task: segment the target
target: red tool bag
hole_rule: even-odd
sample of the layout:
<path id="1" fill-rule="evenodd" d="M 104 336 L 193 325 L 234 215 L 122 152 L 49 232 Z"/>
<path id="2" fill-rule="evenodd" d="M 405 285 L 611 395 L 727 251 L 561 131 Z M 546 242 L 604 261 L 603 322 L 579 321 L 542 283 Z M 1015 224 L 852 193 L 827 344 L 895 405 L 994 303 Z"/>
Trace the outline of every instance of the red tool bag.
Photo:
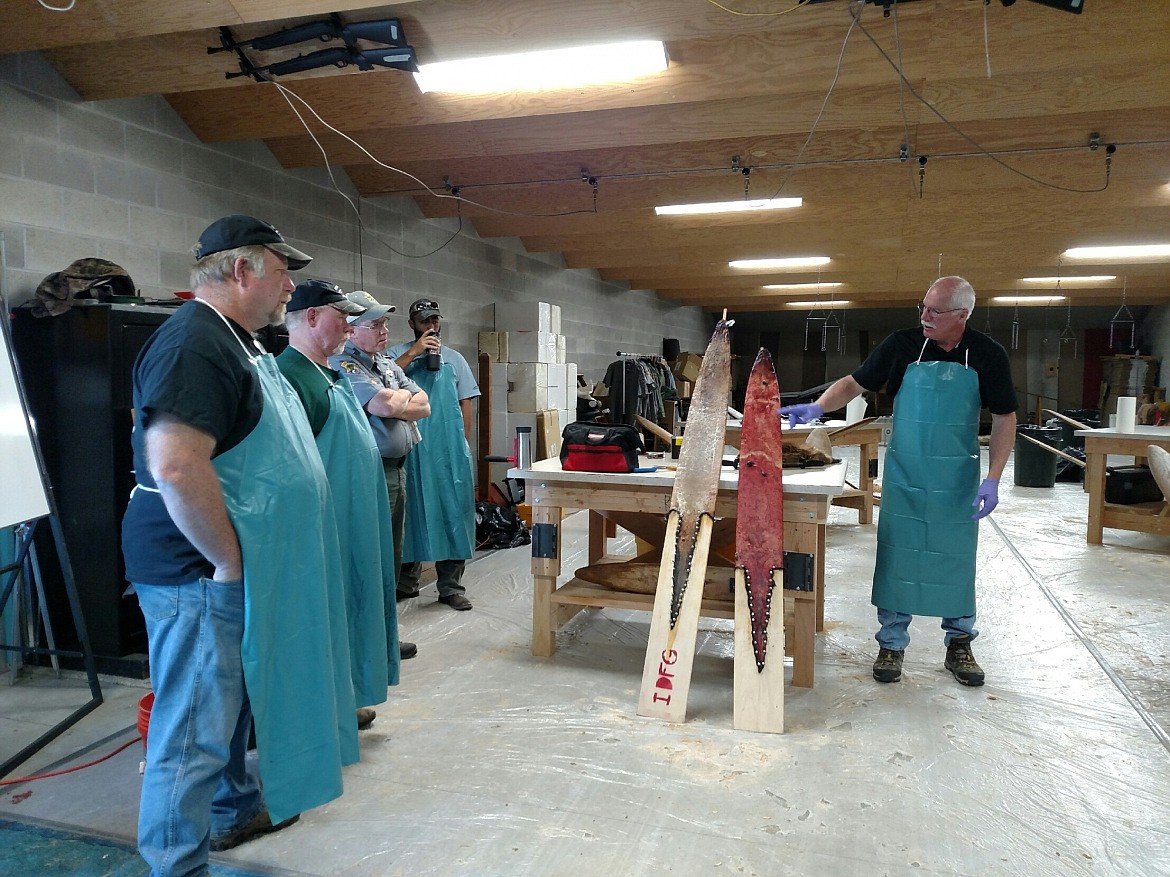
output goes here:
<path id="1" fill-rule="evenodd" d="M 638 455 L 644 451 L 641 435 L 631 426 L 623 424 L 600 424 L 588 422 L 574 422 L 565 427 L 562 433 L 560 460 L 564 471 L 627 473 L 639 467 Z"/>

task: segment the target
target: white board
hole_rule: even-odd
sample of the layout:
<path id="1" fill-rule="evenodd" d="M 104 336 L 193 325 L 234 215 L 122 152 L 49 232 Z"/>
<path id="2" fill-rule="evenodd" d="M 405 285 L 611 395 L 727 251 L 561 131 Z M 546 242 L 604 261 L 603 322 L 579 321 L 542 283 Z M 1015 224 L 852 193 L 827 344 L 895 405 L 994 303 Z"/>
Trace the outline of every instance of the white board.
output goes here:
<path id="1" fill-rule="evenodd" d="M 47 516 L 50 510 L 38 459 L 33 442 L 33 435 L 16 374 L 11 342 L 11 323 L 6 308 L 0 311 L 0 386 L 0 528 Z"/>

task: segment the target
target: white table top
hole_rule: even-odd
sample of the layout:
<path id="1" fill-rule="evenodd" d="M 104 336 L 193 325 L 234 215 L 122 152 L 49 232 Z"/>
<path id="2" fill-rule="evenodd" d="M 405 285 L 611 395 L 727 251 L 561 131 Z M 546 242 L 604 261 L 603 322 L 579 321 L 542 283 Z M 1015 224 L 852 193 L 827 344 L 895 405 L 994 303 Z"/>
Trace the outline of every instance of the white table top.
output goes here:
<path id="1" fill-rule="evenodd" d="M 552 458 L 534 463 L 530 469 L 509 469 L 507 478 L 560 483 L 579 483 L 594 486 L 609 484 L 617 486 L 672 486 L 675 474 L 674 470 L 663 468 L 662 464 L 671 461 L 643 458 L 639 459 L 642 466 L 658 466 L 657 471 L 644 473 L 606 473 L 563 471 L 559 458 Z M 786 494 L 796 492 L 820 495 L 836 496 L 843 492 L 847 466 L 844 462 L 817 468 L 784 470 L 783 479 Z M 723 467 L 720 478 L 720 489 L 736 490 L 738 486 L 738 470 L 731 467 Z"/>
<path id="2" fill-rule="evenodd" d="M 1124 432 L 1114 428 L 1102 428 L 1082 430 L 1077 430 L 1074 434 L 1079 437 L 1102 437 L 1141 440 L 1142 439 L 1164 441 L 1170 440 L 1170 426 L 1136 425 L 1132 431 Z"/>

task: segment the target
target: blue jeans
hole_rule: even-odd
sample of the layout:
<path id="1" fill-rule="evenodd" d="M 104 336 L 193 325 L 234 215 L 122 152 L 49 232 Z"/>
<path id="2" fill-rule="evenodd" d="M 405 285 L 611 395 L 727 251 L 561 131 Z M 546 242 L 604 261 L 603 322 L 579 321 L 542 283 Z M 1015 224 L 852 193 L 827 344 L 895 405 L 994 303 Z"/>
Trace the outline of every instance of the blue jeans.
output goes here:
<path id="1" fill-rule="evenodd" d="M 150 866 L 152 877 L 182 877 L 206 874 L 210 835 L 224 835 L 250 821 L 263 807 L 258 778 L 246 768 L 245 758 L 251 723 L 251 709 L 245 688 L 241 652 L 244 623 L 244 590 L 242 581 L 218 582 L 202 578 L 182 585 L 133 585 L 146 621 L 152 686 L 156 697 L 149 721 L 146 768 L 142 788 L 139 822 L 139 852 Z"/>
<path id="2" fill-rule="evenodd" d="M 904 613 L 879 608 L 877 610 L 878 621 L 881 626 L 875 637 L 880 647 L 898 651 L 904 651 L 910 640 L 908 628 L 914 616 Z M 978 632 L 974 627 L 976 616 L 972 614 L 967 616 L 941 619 L 941 627 L 945 633 L 944 644 L 948 647 L 956 636 L 968 636 L 972 641 L 978 636 Z"/>

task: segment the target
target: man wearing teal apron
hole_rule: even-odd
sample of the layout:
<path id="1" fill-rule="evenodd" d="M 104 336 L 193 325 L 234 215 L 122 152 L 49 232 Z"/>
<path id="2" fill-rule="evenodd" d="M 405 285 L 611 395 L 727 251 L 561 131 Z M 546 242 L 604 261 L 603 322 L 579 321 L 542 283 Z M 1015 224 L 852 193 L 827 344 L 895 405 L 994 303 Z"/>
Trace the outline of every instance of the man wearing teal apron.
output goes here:
<path id="1" fill-rule="evenodd" d="M 398 684 L 400 663 L 397 610 L 393 595 L 396 576 L 389 504 L 385 491 L 377 489 L 382 467 L 374 435 L 347 381 L 328 367 L 328 358 L 339 350 L 353 330 L 346 317 L 364 314 L 366 307 L 350 301 L 336 285 L 319 280 L 306 280 L 297 285 L 287 307 L 288 346 L 277 358 L 278 367 L 303 404 L 330 483 L 343 562 L 351 667 L 359 730 L 369 727 L 376 717 L 371 705 L 385 702 L 387 686 Z"/>
<path id="2" fill-rule="evenodd" d="M 992 513 L 998 502 L 998 483 L 1014 444 L 1017 405 L 1007 353 L 996 341 L 966 325 L 975 305 L 975 292 L 965 279 L 951 276 L 934 281 L 919 306 L 920 328 L 902 330 L 887 337 L 855 372 L 832 384 L 815 403 L 787 406 L 779 411 L 795 425 L 820 418 L 826 410 L 838 410 L 863 391 L 882 389 L 894 397 L 893 430 L 885 461 L 872 601 L 877 608 L 879 652 L 872 671 L 878 682 L 898 682 L 913 615 L 941 617 L 946 651 L 944 665 L 963 685 L 982 686 L 985 674 L 973 657 L 971 643 L 976 637 L 975 567 L 978 519 Z M 992 414 L 987 477 L 980 482 L 979 411 L 985 406 Z"/>
<path id="3" fill-rule="evenodd" d="M 288 271 L 303 268 L 311 259 L 286 243 L 275 227 L 249 216 L 229 215 L 207 227 L 197 243 L 190 284 L 198 299 L 183 305 L 153 334 L 140 353 L 133 370 L 135 425 L 132 441 L 137 482 L 122 525 L 126 570 L 146 619 L 154 703 L 150 717 L 139 821 L 139 849 L 155 877 L 205 875 L 209 850 L 227 850 L 258 835 L 291 825 L 302 811 L 336 798 L 342 791 L 341 767 L 358 759 L 339 546 L 326 476 L 303 409 L 274 363 L 249 333 L 281 323 L 293 285 Z M 253 719 L 260 776 L 244 760 Z"/>
<path id="4" fill-rule="evenodd" d="M 465 564 L 474 552 L 475 514 L 474 477 L 469 446 L 472 417 L 472 400 L 481 393 L 465 359 L 455 349 L 441 345 L 439 330 L 441 316 L 437 300 L 419 299 L 411 304 L 407 317 L 416 341 L 396 345 L 386 351 L 429 396 L 431 415 L 417 424 L 423 439 L 406 460 L 407 496 L 406 528 L 399 591 L 416 594 L 422 562 L 435 560 L 439 601 L 459 611 L 473 608 L 462 583 Z"/>

